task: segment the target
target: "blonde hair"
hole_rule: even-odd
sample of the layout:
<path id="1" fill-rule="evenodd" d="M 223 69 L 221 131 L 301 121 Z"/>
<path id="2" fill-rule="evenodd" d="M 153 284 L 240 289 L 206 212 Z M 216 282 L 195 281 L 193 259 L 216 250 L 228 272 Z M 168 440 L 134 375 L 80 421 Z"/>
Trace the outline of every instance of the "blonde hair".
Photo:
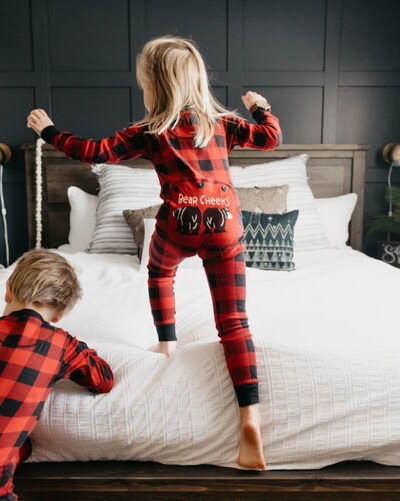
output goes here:
<path id="1" fill-rule="evenodd" d="M 160 134 L 170 127 L 174 128 L 178 123 L 181 110 L 186 106 L 191 106 L 196 113 L 198 125 L 194 139 L 195 147 L 205 147 L 214 133 L 214 125 L 219 117 L 227 115 L 239 116 L 235 111 L 230 111 L 222 106 L 213 95 L 210 89 L 206 67 L 202 57 L 193 42 L 181 37 L 167 35 L 149 41 L 144 46 L 136 61 L 136 70 L 137 80 L 140 87 L 149 86 L 153 99 L 147 115 L 143 120 L 135 124 L 147 126 L 148 133 Z"/>
<path id="2" fill-rule="evenodd" d="M 8 281 L 9 288 L 16 300 L 23 304 L 27 305 L 31 304 L 51 306 L 57 313 L 62 314 L 67 312 L 73 308 L 77 301 L 81 298 L 82 292 L 78 279 L 74 270 L 67 260 L 57 253 L 43 249 L 28 251 L 22 255 Z"/>

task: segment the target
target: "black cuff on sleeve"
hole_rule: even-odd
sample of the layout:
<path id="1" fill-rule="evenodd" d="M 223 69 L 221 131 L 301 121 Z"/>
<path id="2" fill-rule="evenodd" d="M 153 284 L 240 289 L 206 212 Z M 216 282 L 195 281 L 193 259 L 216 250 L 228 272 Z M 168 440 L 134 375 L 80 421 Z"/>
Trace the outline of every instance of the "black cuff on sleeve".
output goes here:
<path id="1" fill-rule="evenodd" d="M 41 134 L 41 138 L 45 140 L 47 142 L 51 144 L 52 140 L 56 134 L 57 135 L 60 131 L 53 125 L 49 125 L 42 130 Z"/>
<path id="2" fill-rule="evenodd" d="M 266 113 L 269 113 L 269 111 L 264 108 L 260 107 L 258 107 L 254 109 L 252 113 L 252 116 L 256 122 L 260 124 L 261 123 L 265 121 L 266 117 Z"/>
<path id="3" fill-rule="evenodd" d="M 165 324 L 157 325 L 155 326 L 157 331 L 158 337 L 160 342 L 163 341 L 175 341 L 177 340 L 175 330 L 175 325 L 174 323 L 172 324 Z"/>
<path id="4" fill-rule="evenodd" d="M 245 384 L 240 384 L 234 387 L 236 394 L 238 402 L 239 407 L 249 406 L 254 404 L 259 403 L 259 394 L 258 383 L 243 383 Z"/>

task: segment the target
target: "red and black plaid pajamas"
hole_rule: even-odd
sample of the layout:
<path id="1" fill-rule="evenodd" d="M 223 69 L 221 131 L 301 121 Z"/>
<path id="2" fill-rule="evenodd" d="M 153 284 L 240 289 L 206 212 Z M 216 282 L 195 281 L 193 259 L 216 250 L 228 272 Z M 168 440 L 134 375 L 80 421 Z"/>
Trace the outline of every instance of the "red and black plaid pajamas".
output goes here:
<path id="1" fill-rule="evenodd" d="M 45 402 L 57 380 L 69 378 L 93 393 L 104 393 L 111 390 L 113 383 L 113 374 L 108 364 L 98 356 L 95 350 L 88 348 L 86 344 L 66 332 L 47 323 L 38 312 L 30 309 L 22 309 L 0 318 L 0 499 L 15 501 L 19 498 L 13 492 L 13 477 L 16 466 L 30 455 L 31 450 L 29 436 L 35 427 L 41 415 Z"/>
<path id="2" fill-rule="evenodd" d="M 117 163 L 124 159 L 141 157 L 149 159 L 153 163 L 161 183 L 161 197 L 165 200 L 156 216 L 156 229 L 152 237 L 148 267 L 149 273 L 148 283 L 151 308 L 160 341 L 175 340 L 175 303 L 173 287 L 174 276 L 179 262 L 186 257 L 197 254 L 202 258 L 213 301 L 216 326 L 224 348 L 226 360 L 240 406 L 246 406 L 258 402 L 258 388 L 254 347 L 249 329 L 245 306 L 246 291 L 243 234 L 239 202 L 233 186 L 229 169 L 228 154 L 236 145 L 271 151 L 282 142 L 282 137 L 278 118 L 261 108 L 255 108 L 252 114 L 257 124 L 250 124 L 243 119 L 230 116 L 221 117 L 215 125 L 213 136 L 205 148 L 195 148 L 193 138 L 197 123 L 197 115 L 189 106 L 182 111 L 179 123 L 160 135 L 147 134 L 144 127 L 133 125 L 99 141 L 79 138 L 66 131 L 60 131 L 54 126 L 48 126 L 41 133 L 42 138 L 65 153 L 67 157 L 89 164 L 104 163 Z"/>
<path id="3" fill-rule="evenodd" d="M 224 349 L 227 366 L 234 385 L 239 404 L 243 406 L 258 402 L 258 389 L 255 351 L 249 328 L 245 307 L 246 291 L 246 270 L 243 250 L 244 246 L 239 239 L 232 244 L 223 248 L 210 249 L 206 245 L 190 251 L 177 246 L 169 240 L 167 234 L 157 225 L 150 244 L 150 257 L 148 265 L 149 273 L 149 295 L 154 320 L 160 341 L 175 340 L 175 303 L 173 287 L 173 283 L 178 264 L 185 258 L 197 254 L 202 258 L 212 297 L 216 327 Z"/>

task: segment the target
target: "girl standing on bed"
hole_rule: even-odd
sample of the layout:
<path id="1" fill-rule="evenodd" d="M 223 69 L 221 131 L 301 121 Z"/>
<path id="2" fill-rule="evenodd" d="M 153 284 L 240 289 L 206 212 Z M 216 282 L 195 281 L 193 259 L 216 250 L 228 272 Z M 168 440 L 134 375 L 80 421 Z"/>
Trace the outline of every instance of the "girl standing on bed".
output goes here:
<path id="1" fill-rule="evenodd" d="M 254 92 L 248 92 L 241 99 L 258 124 L 251 124 L 219 104 L 211 93 L 205 63 L 193 43 L 180 37 L 166 36 L 148 41 L 137 59 L 137 79 L 141 88 L 147 114 L 143 120 L 98 141 L 80 138 L 66 131 L 59 131 L 43 109 L 32 110 L 28 118 L 28 127 L 32 127 L 42 138 L 64 153 L 69 158 L 90 164 L 103 163 L 117 163 L 125 159 L 146 158 L 153 163 L 161 184 L 161 197 L 164 201 L 156 216 L 156 226 L 150 245 L 148 268 L 148 282 L 150 303 L 159 342 L 152 350 L 169 356 L 176 349 L 174 279 L 179 263 L 185 258 L 197 254 L 202 258 L 212 297 L 216 327 L 224 350 L 227 365 L 234 387 L 240 409 L 241 434 L 238 459 L 238 465 L 253 469 L 266 470 L 260 429 L 259 398 L 255 351 L 245 310 L 246 280 L 242 223 L 239 203 L 229 172 L 228 154 L 236 145 L 271 151 L 283 141 L 278 118 L 269 112 L 270 107 L 265 98 Z"/>

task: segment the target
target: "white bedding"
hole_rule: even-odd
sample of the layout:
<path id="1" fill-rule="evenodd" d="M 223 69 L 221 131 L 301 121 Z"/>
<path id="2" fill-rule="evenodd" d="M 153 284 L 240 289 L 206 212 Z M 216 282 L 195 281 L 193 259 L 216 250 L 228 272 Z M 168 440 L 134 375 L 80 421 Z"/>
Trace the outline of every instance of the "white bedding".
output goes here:
<path id="1" fill-rule="evenodd" d="M 296 256 L 296 271 L 282 272 L 247 269 L 247 310 L 256 348 L 259 378 L 264 448 L 269 469 L 317 468 L 346 459 L 368 459 L 387 464 L 400 465 L 400 338 L 398 330 L 398 297 L 400 271 L 349 248 L 339 250 L 330 249 Z M 151 460 L 182 465 L 205 463 L 235 467 L 239 437 L 238 414 L 234 393 L 214 325 L 211 300 L 204 271 L 179 268 L 176 279 L 178 349 L 170 359 L 144 350 L 157 341 L 147 297 L 147 274 L 139 273 L 137 256 L 70 253 L 65 246 L 62 251 L 76 268 L 85 293 L 81 303 L 59 324 L 96 349 L 113 367 L 116 385 L 110 394 L 95 396 L 68 381 L 58 382 L 46 405 L 44 413 L 33 435 L 33 461 L 52 461 L 122 459 Z M 9 268 L 0 272 L 3 287 L 10 272 Z"/>

